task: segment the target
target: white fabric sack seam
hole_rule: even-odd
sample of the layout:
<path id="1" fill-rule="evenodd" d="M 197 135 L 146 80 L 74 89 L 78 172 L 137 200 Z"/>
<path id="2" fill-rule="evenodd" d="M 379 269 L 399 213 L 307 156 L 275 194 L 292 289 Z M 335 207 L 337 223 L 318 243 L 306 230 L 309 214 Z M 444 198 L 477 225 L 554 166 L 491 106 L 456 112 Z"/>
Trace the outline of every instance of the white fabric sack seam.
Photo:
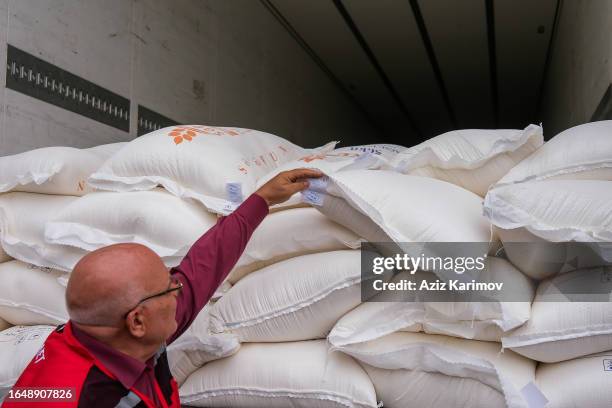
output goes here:
<path id="1" fill-rule="evenodd" d="M 43 309 L 29 303 L 19 302 L 14 302 L 3 299 L 0 299 L 0 306 L 13 308 L 25 310 L 34 313 L 39 314 L 52 319 L 63 322 L 66 322 L 67 320 L 66 316 L 62 316 L 51 313 L 47 310 Z"/>
<path id="2" fill-rule="evenodd" d="M 102 245 L 104 246 L 113 244 L 120 241 L 129 242 L 133 242 L 145 245 L 154 251 L 161 257 L 182 256 L 187 253 L 190 246 L 185 246 L 178 249 L 168 248 L 154 243 L 137 235 L 114 234 L 80 223 L 51 221 L 46 223 L 45 230 L 45 240 L 50 243 L 54 244 L 67 245 L 90 251 L 97 249 Z"/>
<path id="3" fill-rule="evenodd" d="M 612 334 L 612 324 L 599 324 L 597 325 L 592 325 L 579 328 L 574 328 L 567 330 L 540 332 L 536 334 L 527 334 L 515 336 L 502 337 L 502 347 L 507 348 L 520 347 L 547 343 L 562 340 L 567 340 L 576 339 L 601 335 Z"/>
<path id="4" fill-rule="evenodd" d="M 372 407 L 368 404 L 360 401 L 356 401 L 349 397 L 344 395 L 327 391 L 300 391 L 278 390 L 269 390 L 256 388 L 242 387 L 233 387 L 229 388 L 221 388 L 189 395 L 180 396 L 183 402 L 193 402 L 205 398 L 229 395 L 243 395 L 258 396 L 270 398 L 277 398 L 284 397 L 308 399 L 311 398 L 322 400 L 328 400 L 336 402 L 347 407 L 352 407 L 356 406 L 370 408 Z"/>
<path id="5" fill-rule="evenodd" d="M 494 225 L 506 229 L 512 229 L 520 227 L 525 227 L 536 236 L 538 231 L 561 231 L 569 228 L 575 237 L 586 237 L 590 238 L 579 240 L 589 242 L 605 238 L 598 236 L 598 232 L 606 230 L 603 228 L 596 229 L 595 226 L 581 226 L 571 225 L 556 227 L 558 226 L 552 226 L 543 222 L 538 218 L 533 217 L 522 209 L 511 204 L 501 198 L 495 196 L 493 190 L 485 199 L 485 206 L 484 211 Z M 509 214 L 502 217 L 496 214 L 493 207 L 501 213 L 505 212 Z"/>
<path id="6" fill-rule="evenodd" d="M 612 164 L 609 159 L 605 161 L 599 161 L 578 165 L 571 167 L 551 170 L 538 175 L 529 176 L 517 181 L 498 183 L 491 187 L 493 189 L 499 187 L 523 183 L 533 181 L 542 181 L 557 176 L 577 173 L 607 168 L 612 168 Z"/>
<path id="7" fill-rule="evenodd" d="M 19 185 L 25 185 L 29 184 L 33 182 L 37 185 L 40 185 L 52 179 L 53 176 L 61 172 L 63 168 L 63 164 L 55 164 L 50 168 L 48 172 L 38 173 L 30 171 L 24 174 L 17 175 L 16 179 L 14 183 L 6 183 L 0 185 L 0 192 L 4 192 L 9 191 L 13 189 Z"/>

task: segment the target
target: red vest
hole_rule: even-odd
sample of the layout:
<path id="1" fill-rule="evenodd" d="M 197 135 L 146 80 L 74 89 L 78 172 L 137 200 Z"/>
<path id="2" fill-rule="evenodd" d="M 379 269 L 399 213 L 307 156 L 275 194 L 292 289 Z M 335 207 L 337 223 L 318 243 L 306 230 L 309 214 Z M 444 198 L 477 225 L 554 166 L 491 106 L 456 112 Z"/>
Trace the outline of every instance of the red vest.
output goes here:
<path id="1" fill-rule="evenodd" d="M 75 395 L 72 401 L 53 402 L 17 402 L 7 401 L 8 394 L 1 408 L 43 408 L 76 407 L 90 405 L 83 402 L 81 393 L 90 377 L 90 370 L 97 368 L 97 383 L 107 381 L 112 386 L 106 389 L 118 390 L 119 393 L 125 393 L 126 406 L 135 407 L 156 407 L 151 400 L 135 389 L 127 390 L 121 386 L 114 375 L 107 369 L 73 336 L 70 321 L 51 333 L 40 350 L 22 373 L 14 387 L 45 388 L 52 388 L 72 389 Z M 163 408 L 180 408 L 180 403 L 177 383 L 171 376 L 164 350 L 164 358 L 157 361 L 162 365 L 156 372 L 156 380 L 155 389 L 158 399 L 161 403 Z M 105 392 L 104 397 L 108 398 L 113 391 Z M 168 391 L 165 396 L 162 388 Z M 167 397 L 172 402 L 167 404 Z M 158 376 L 158 371 L 164 374 Z M 166 383 L 161 385 L 160 380 Z M 92 396 L 88 396 L 90 401 Z"/>

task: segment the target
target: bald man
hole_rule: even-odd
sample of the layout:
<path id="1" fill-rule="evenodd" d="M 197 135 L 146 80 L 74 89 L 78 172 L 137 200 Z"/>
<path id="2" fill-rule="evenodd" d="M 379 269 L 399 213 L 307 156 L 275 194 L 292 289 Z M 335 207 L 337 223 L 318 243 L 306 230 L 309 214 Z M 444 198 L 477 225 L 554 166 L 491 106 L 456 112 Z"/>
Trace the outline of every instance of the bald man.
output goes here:
<path id="1" fill-rule="evenodd" d="M 281 173 L 264 185 L 229 216 L 223 217 L 193 245 L 179 266 L 168 271 L 160 257 L 145 246 L 134 244 L 118 244 L 99 249 L 83 257 L 73 269 L 66 291 L 66 301 L 70 320 L 53 332 L 19 378 L 11 393 L 5 400 L 3 407 L 180 407 L 177 384 L 170 374 L 165 348 L 186 330 L 239 259 L 252 233 L 268 213 L 268 206 L 286 201 L 291 195 L 308 187 L 307 178 L 321 177 L 316 170 L 299 169 Z M 44 396 L 47 402 L 37 401 L 35 396 Z"/>

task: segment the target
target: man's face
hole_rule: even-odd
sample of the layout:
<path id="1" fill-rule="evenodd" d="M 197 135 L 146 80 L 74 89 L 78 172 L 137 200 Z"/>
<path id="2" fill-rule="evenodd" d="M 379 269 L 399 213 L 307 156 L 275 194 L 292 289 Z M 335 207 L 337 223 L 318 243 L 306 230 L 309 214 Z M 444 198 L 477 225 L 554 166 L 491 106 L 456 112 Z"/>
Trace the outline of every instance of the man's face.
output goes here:
<path id="1" fill-rule="evenodd" d="M 163 293 L 171 289 L 177 288 L 181 283 L 171 276 L 166 268 L 160 268 L 160 270 L 152 271 L 149 278 L 147 296 L 154 296 L 142 303 L 142 312 L 146 320 L 146 333 L 143 339 L 147 342 L 154 343 L 162 343 L 176 331 L 177 325 L 175 318 L 177 304 L 177 300 L 180 290 L 174 290 L 168 293 Z"/>
<path id="2" fill-rule="evenodd" d="M 177 330 L 176 318 L 177 296 L 181 292 L 177 290 L 157 297 L 150 300 L 153 304 L 152 311 L 153 316 L 152 323 L 152 335 L 161 341 L 165 341 L 169 337 Z M 169 289 L 177 287 L 178 283 L 167 274 L 165 280 L 163 287 L 160 292 Z"/>

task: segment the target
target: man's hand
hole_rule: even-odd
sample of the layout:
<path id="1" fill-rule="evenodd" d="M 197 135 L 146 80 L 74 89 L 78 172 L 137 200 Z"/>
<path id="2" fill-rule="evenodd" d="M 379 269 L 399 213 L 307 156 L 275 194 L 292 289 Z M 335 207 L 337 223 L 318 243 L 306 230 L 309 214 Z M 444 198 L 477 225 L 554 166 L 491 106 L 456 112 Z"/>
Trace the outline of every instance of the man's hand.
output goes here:
<path id="1" fill-rule="evenodd" d="M 309 184 L 306 178 L 318 178 L 323 175 L 319 170 L 301 168 L 293 170 L 281 172 L 258 189 L 255 193 L 262 197 L 266 201 L 269 206 L 281 203 L 286 201 L 294 194 L 308 188 Z"/>

